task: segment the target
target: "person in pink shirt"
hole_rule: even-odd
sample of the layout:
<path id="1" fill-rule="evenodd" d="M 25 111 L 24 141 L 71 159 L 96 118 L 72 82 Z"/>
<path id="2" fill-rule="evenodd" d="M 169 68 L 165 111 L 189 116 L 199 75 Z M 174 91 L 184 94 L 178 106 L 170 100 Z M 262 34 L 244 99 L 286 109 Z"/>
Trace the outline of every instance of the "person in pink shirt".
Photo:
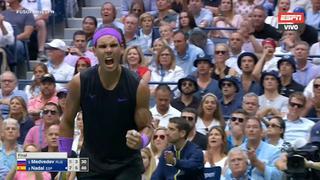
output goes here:
<path id="1" fill-rule="evenodd" d="M 58 98 L 56 95 L 56 83 L 54 76 L 51 74 L 45 74 L 41 79 L 40 90 L 40 94 L 28 101 L 28 113 L 33 117 L 34 121 L 38 121 L 36 120 L 40 119 L 40 113 L 45 103 L 46 104 L 48 102 L 58 103 Z"/>
<path id="2" fill-rule="evenodd" d="M 39 172 L 21 171 L 16 171 L 16 169 L 18 168 L 14 167 L 7 176 L 6 179 L 15 180 L 23 180 L 34 179 L 51 180 L 51 174 L 48 172 Z M 24 148 L 24 152 L 39 152 L 39 151 L 36 145 L 32 144 L 26 144 Z"/>
<path id="3" fill-rule="evenodd" d="M 38 148 L 42 149 L 48 146 L 48 145 L 45 134 L 47 129 L 52 125 L 55 124 L 59 124 L 60 120 L 61 110 L 57 104 L 52 102 L 49 102 L 44 105 L 41 115 L 42 113 L 42 119 L 39 124 L 31 128 L 26 136 L 24 143 L 24 145 L 29 144 L 34 144 L 38 146 Z"/>

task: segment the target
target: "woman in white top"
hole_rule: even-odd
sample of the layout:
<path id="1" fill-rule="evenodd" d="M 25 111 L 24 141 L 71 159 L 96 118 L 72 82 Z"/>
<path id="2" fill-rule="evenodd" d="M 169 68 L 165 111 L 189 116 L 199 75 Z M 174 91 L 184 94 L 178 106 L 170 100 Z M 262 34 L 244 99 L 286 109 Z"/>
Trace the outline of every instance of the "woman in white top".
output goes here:
<path id="1" fill-rule="evenodd" d="M 209 131 L 210 128 L 214 126 L 220 126 L 224 129 L 225 124 L 220 108 L 220 103 L 219 103 L 217 98 L 214 94 L 210 93 L 209 93 L 205 95 L 204 95 L 201 102 L 199 106 L 199 116 L 196 125 L 196 131 L 197 131 L 205 135 L 207 135 Z"/>
<path id="2" fill-rule="evenodd" d="M 178 82 L 178 80 L 184 77 L 184 72 L 182 68 L 176 65 L 176 62 L 174 53 L 172 49 L 168 46 L 165 46 L 161 49 L 160 49 L 157 55 L 156 64 L 156 68 L 152 69 L 151 76 L 151 81 L 154 82 Z M 151 94 L 155 94 L 154 93 L 155 86 L 151 86 Z M 176 87 L 176 85 L 170 85 L 171 90 L 174 90 Z"/>
<path id="3" fill-rule="evenodd" d="M 158 164 L 159 160 L 160 157 L 164 149 L 168 147 L 167 131 L 167 128 L 163 127 L 158 127 L 158 128 L 154 130 L 153 137 L 151 140 L 150 145 L 151 150 L 156 160 L 156 164 Z"/>
<path id="4" fill-rule="evenodd" d="M 210 130 L 208 134 L 208 140 L 207 149 L 204 153 L 204 158 L 205 162 L 204 163 L 204 167 L 214 167 L 218 166 L 222 169 L 224 169 L 226 164 L 227 157 L 226 152 L 227 145 L 226 134 L 224 130 L 219 126 L 215 126 L 210 129 Z"/>

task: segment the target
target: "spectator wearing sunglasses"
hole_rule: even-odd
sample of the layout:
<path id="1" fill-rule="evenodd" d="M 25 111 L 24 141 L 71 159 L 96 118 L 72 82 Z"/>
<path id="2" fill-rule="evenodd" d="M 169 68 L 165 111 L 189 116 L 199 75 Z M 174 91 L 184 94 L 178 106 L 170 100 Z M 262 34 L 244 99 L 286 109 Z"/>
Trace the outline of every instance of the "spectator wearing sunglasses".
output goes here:
<path id="1" fill-rule="evenodd" d="M 168 129 L 164 127 L 160 127 L 156 129 L 155 129 L 153 134 L 153 138 L 151 139 L 150 146 L 153 153 L 156 159 L 156 164 L 158 164 L 159 160 L 159 158 L 161 155 L 164 149 L 168 147 L 167 130 Z"/>
<path id="2" fill-rule="evenodd" d="M 214 60 L 214 69 L 212 74 L 212 78 L 218 80 L 222 79 L 226 76 L 228 75 L 232 76 L 236 76 L 238 75 L 236 70 L 226 65 L 226 61 L 230 58 L 229 49 L 228 45 L 223 43 L 222 43 L 215 45 Z"/>
<path id="3" fill-rule="evenodd" d="M 241 145 L 246 139 L 244 131 L 245 124 L 248 116 L 248 113 L 245 111 L 241 109 L 236 109 L 231 115 L 231 117 L 228 122 L 228 126 L 226 126 L 227 135 L 228 134 L 229 134 L 227 137 L 227 145 L 228 150 Z"/>
<path id="4" fill-rule="evenodd" d="M 184 108 L 189 107 L 197 109 L 199 105 L 200 101 L 197 97 L 194 96 L 194 93 L 198 91 L 198 85 L 194 78 L 190 77 L 181 78 L 178 82 L 178 88 L 181 93 L 181 95 L 173 100 L 171 103 L 172 107 L 176 108 L 177 110 L 182 111 Z"/>
<path id="5" fill-rule="evenodd" d="M 56 81 L 53 75 L 51 74 L 46 74 L 42 76 L 40 86 L 40 94 L 28 101 L 28 110 L 29 114 L 33 117 L 34 121 L 37 121 L 39 118 L 40 120 L 40 114 L 41 110 L 46 103 L 49 102 L 58 103 L 58 99 L 56 95 Z"/>
<path id="6" fill-rule="evenodd" d="M 299 138 L 308 139 L 312 127 L 315 123 L 312 121 L 306 118 L 302 117 L 302 112 L 306 104 L 306 97 L 300 92 L 293 92 L 289 97 L 288 114 L 283 118 L 285 121 L 285 125 L 286 127 L 284 135 L 284 141 L 288 142 L 292 144 Z"/>
<path id="7" fill-rule="evenodd" d="M 198 145 L 202 150 L 206 150 L 207 146 L 207 137 L 204 135 L 196 131 L 196 127 L 195 126 L 197 121 L 197 117 L 198 117 L 196 109 L 188 107 L 181 111 L 181 117 L 187 120 L 187 121 L 191 127 L 191 130 L 188 136 L 188 140 Z"/>
<path id="8" fill-rule="evenodd" d="M 266 124 L 267 128 L 266 134 L 267 136 L 266 142 L 275 146 L 281 149 L 284 142 L 283 137 L 284 137 L 285 127 L 285 123 L 281 116 L 273 116 L 268 122 L 268 124 Z"/>
<path id="9" fill-rule="evenodd" d="M 220 102 L 222 113 L 225 116 L 229 115 L 234 111 L 237 109 L 241 108 L 242 97 L 240 97 L 238 93 L 239 91 L 239 82 L 237 78 L 230 76 L 226 76 L 226 77 L 220 80 L 219 83 L 219 88 L 221 89 L 223 96 L 220 100 Z"/>
<path id="10" fill-rule="evenodd" d="M 36 144 L 40 149 L 47 147 L 48 145 L 46 138 L 46 133 L 45 133 L 51 125 L 55 124 L 59 124 L 60 120 L 61 111 L 58 105 L 52 102 L 47 102 L 44 106 L 42 110 L 42 118 L 40 121 L 39 125 L 35 126 L 31 128 L 26 136 L 24 143 L 24 145 L 29 144 Z"/>

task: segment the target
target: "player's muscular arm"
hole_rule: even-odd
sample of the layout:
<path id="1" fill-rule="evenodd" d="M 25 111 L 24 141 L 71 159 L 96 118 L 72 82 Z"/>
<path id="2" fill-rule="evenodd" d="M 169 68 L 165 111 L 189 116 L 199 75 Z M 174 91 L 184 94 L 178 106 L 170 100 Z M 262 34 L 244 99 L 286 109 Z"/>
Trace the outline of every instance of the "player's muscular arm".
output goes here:
<path id="1" fill-rule="evenodd" d="M 140 132 L 145 134 L 150 138 L 152 134 L 153 129 L 151 121 L 152 119 L 152 115 L 150 111 L 149 110 L 149 103 L 150 91 L 147 83 L 143 80 L 141 80 L 137 91 L 137 102 L 135 114 L 135 121 L 139 131 Z"/>

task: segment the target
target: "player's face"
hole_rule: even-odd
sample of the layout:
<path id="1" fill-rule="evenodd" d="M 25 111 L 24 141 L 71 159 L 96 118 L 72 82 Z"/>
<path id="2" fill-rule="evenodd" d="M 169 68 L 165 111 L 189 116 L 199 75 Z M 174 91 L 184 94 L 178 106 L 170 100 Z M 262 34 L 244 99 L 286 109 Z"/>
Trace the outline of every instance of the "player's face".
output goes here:
<path id="1" fill-rule="evenodd" d="M 107 71 L 113 71 L 117 69 L 119 65 L 123 49 L 121 45 L 118 41 L 116 37 L 110 35 L 106 35 L 99 38 L 96 45 L 93 49 L 94 52 L 99 61 L 100 67 L 102 70 Z"/>

